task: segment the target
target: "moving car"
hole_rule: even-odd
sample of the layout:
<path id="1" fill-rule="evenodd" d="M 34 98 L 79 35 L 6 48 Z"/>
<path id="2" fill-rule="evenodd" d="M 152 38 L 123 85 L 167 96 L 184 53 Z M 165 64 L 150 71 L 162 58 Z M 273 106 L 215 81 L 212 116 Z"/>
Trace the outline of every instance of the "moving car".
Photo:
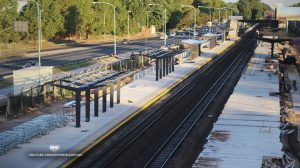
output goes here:
<path id="1" fill-rule="evenodd" d="M 121 43 L 122 44 L 127 45 L 129 41 L 128 39 L 123 39 Z"/>
<path id="2" fill-rule="evenodd" d="M 37 61 L 28 61 L 23 67 L 23 69 L 33 66 L 37 66 L 38 65 Z"/>

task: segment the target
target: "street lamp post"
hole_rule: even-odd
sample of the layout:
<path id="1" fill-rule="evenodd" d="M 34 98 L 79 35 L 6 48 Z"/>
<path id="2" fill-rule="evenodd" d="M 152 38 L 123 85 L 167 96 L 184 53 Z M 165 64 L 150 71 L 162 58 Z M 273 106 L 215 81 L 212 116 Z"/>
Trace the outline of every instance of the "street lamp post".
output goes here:
<path id="1" fill-rule="evenodd" d="M 149 12 L 151 11 L 147 11 L 146 14 L 146 33 L 145 44 L 145 48 L 147 48 L 148 35 L 149 23 Z"/>
<path id="2" fill-rule="evenodd" d="M 91 2 L 94 4 L 102 4 L 111 5 L 109 6 L 113 7 L 114 17 L 114 55 L 117 55 L 116 39 L 116 8 L 113 4 L 106 2 Z"/>
<path id="3" fill-rule="evenodd" d="M 164 6 L 160 4 L 149 4 L 149 6 L 159 6 L 164 8 L 164 45 L 166 46 L 167 45 L 166 40 L 166 34 L 167 36 L 166 31 L 166 14 L 167 10 L 166 10 L 165 6 Z"/>
<path id="4" fill-rule="evenodd" d="M 128 30 L 127 39 L 129 40 L 130 31 L 129 26 L 129 13 L 130 15 L 131 11 L 126 11 L 128 12 L 127 25 L 127 32 Z"/>
<path id="5" fill-rule="evenodd" d="M 181 5 L 181 7 L 186 7 L 194 9 L 194 40 L 196 37 L 196 20 L 197 22 L 196 15 L 196 8 L 194 6 L 190 5 Z"/>
<path id="6" fill-rule="evenodd" d="M 219 25 L 221 21 L 220 20 L 220 12 L 221 8 L 215 8 L 218 9 L 219 13 L 219 18 L 218 16 L 219 20 L 218 18 L 219 21 Z"/>
<path id="7" fill-rule="evenodd" d="M 20 0 L 24 2 L 25 2 L 29 1 L 27 2 L 32 2 L 36 4 L 38 13 L 38 65 L 40 69 L 41 63 L 41 59 L 40 55 L 41 49 L 41 32 L 42 34 L 41 29 L 41 16 L 40 7 L 39 3 L 38 3 L 34 0 Z"/>
<path id="8" fill-rule="evenodd" d="M 211 7 L 209 6 L 198 6 L 198 8 L 205 8 L 209 9 L 210 17 L 210 23 L 212 23 L 212 18 Z M 209 33 L 211 33 L 211 26 L 209 26 Z"/>

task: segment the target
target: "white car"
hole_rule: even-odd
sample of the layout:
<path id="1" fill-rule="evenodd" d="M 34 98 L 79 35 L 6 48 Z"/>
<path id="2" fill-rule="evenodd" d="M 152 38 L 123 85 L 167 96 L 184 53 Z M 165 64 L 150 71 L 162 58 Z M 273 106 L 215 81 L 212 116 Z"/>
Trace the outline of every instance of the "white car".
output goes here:
<path id="1" fill-rule="evenodd" d="M 200 33 L 197 32 L 192 32 L 194 36 L 196 36 Z"/>
<path id="2" fill-rule="evenodd" d="M 176 32 L 170 32 L 170 36 L 173 37 L 177 36 L 176 35 Z"/>
<path id="3" fill-rule="evenodd" d="M 167 35 L 164 35 L 160 36 L 160 39 L 168 39 L 168 36 Z"/>

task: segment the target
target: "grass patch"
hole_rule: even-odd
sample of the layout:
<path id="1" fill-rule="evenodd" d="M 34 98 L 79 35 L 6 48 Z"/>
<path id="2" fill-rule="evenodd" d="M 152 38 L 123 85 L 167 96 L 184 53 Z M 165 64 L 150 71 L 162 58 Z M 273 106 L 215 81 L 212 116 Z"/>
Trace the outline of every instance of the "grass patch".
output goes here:
<path id="1" fill-rule="evenodd" d="M 84 61 L 72 64 L 66 65 L 59 67 L 57 68 L 61 71 L 68 71 L 80 68 L 86 67 L 94 63 L 94 61 L 90 60 L 86 60 L 88 61 Z"/>

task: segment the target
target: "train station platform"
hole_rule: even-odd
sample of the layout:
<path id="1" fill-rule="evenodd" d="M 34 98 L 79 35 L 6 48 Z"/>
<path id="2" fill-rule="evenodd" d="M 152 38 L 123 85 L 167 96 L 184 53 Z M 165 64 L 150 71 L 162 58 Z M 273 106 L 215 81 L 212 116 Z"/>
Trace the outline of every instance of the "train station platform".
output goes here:
<path id="1" fill-rule="evenodd" d="M 262 167 L 263 158 L 274 157 L 282 157 L 283 153 L 281 151 L 282 145 L 279 138 L 280 132 L 279 128 L 280 124 L 280 110 L 279 97 L 275 94 L 279 92 L 279 83 L 278 74 L 274 73 L 276 67 L 272 70 L 271 64 L 265 64 L 265 58 L 270 56 L 268 55 L 270 44 L 264 44 L 264 47 L 258 46 L 255 53 L 241 77 L 232 94 L 226 104 L 222 112 L 214 126 L 208 138 L 208 142 L 204 146 L 203 150 L 198 157 L 193 166 L 193 168 L 207 167 L 230 168 L 247 168 Z"/>
<path id="2" fill-rule="evenodd" d="M 79 154 L 90 145 L 106 137 L 133 117 L 139 113 L 145 108 L 167 93 L 171 87 L 175 86 L 186 77 L 194 71 L 210 61 L 212 57 L 223 51 L 235 42 L 227 41 L 211 50 L 203 49 L 201 56 L 197 58 L 192 62 L 186 59 L 183 63 L 175 66 L 175 71 L 158 81 L 155 81 L 155 72 L 153 66 L 146 70 L 149 73 L 144 73 L 137 78 L 133 82 L 126 85 L 121 89 L 121 100 L 120 104 L 115 104 L 113 108 L 108 107 L 106 113 L 100 113 L 98 118 L 91 115 L 90 122 L 85 122 L 85 106 L 81 107 L 81 120 L 82 119 L 80 128 L 75 128 L 75 122 L 69 122 L 66 127 L 59 128 L 52 131 L 47 135 L 32 139 L 29 143 L 21 144 L 16 148 L 1 156 L 0 159 L 1 167 L 22 167 L 26 168 L 41 167 L 60 167 L 72 158 L 68 157 L 61 157 L 57 156 L 49 157 L 43 157 L 37 156 L 41 153 L 60 154 Z M 99 107 L 102 107 L 102 99 L 99 99 Z M 90 110 L 93 111 L 94 105 L 92 101 Z M 55 152 L 50 146 L 55 147 Z M 109 104 L 109 99 L 107 103 Z"/>

